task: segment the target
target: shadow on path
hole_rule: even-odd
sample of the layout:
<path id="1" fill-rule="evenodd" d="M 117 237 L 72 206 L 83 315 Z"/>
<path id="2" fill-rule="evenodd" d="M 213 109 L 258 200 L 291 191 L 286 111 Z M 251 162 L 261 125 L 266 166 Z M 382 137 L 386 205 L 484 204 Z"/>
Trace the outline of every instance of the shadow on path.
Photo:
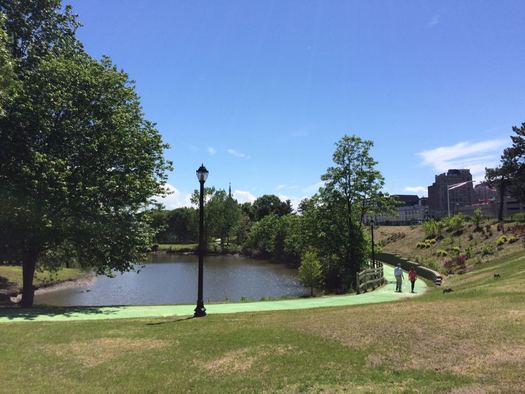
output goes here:
<path id="1" fill-rule="evenodd" d="M 69 317 L 73 317 L 79 314 L 84 315 L 99 315 L 101 319 L 116 313 L 116 310 L 105 307 L 39 307 L 37 306 L 32 308 L 9 307 L 0 309 L 0 316 L 12 320 L 22 320 L 31 321 L 44 316 L 52 317 L 59 316 L 67 318 Z"/>

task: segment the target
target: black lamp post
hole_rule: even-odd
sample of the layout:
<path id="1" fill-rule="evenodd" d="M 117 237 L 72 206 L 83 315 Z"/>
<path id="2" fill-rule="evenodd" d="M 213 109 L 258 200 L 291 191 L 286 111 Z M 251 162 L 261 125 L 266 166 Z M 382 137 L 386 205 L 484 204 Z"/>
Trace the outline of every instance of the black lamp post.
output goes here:
<path id="1" fill-rule="evenodd" d="M 200 184 L 199 205 L 199 249 L 198 256 L 199 260 L 198 271 L 198 295 L 197 304 L 194 313 L 194 317 L 201 317 L 206 316 L 206 311 L 203 300 L 203 262 L 205 249 L 204 230 L 204 184 L 208 175 L 208 170 L 202 164 L 196 172 Z"/>
<path id="2" fill-rule="evenodd" d="M 370 223 L 371 225 L 371 232 L 372 250 L 372 264 L 373 268 L 376 268 L 375 256 L 375 252 L 374 235 L 374 223 L 375 225 L 374 219 L 371 219 Z"/>

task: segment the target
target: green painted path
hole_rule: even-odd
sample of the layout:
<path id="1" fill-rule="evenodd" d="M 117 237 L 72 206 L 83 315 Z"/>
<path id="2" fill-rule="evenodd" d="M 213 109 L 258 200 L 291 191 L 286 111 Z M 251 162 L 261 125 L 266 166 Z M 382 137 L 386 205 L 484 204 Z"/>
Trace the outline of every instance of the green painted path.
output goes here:
<path id="1" fill-rule="evenodd" d="M 384 265 L 384 274 L 388 284 L 377 290 L 359 295 L 346 295 L 267 301 L 212 304 L 206 304 L 207 314 L 213 314 L 270 311 L 342 306 L 388 302 L 416 296 L 425 292 L 427 288 L 426 283 L 421 279 L 416 280 L 415 294 L 410 294 L 410 285 L 405 272 L 402 293 L 396 293 L 393 272 L 393 267 Z M 144 318 L 182 316 L 192 316 L 195 305 L 157 305 L 155 306 L 121 306 L 99 307 L 36 308 L 31 310 L 11 309 L 0 309 L 0 323 L 28 321 L 62 321 L 85 320 L 129 318 Z"/>

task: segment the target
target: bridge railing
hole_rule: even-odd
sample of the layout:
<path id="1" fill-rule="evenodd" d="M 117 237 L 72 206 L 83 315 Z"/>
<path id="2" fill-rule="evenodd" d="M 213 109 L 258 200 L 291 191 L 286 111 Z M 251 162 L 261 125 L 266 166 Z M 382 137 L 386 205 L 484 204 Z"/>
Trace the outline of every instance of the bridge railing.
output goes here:
<path id="1" fill-rule="evenodd" d="M 373 290 L 378 287 L 379 287 L 385 283 L 384 277 L 383 266 L 382 262 L 376 261 L 376 267 L 366 269 L 357 273 L 357 283 L 356 289 L 358 294 L 366 292 L 370 289 Z"/>

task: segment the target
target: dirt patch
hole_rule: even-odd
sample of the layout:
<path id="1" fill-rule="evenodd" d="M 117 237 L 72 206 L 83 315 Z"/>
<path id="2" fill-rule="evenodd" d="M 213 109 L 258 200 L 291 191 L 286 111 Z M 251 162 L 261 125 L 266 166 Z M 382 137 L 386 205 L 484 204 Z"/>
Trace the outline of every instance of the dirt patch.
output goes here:
<path id="1" fill-rule="evenodd" d="M 74 360 L 87 367 L 93 367 L 112 360 L 122 355 L 134 352 L 139 352 L 156 349 L 163 348 L 170 344 L 166 341 L 150 339 L 103 338 L 87 341 L 75 342 L 67 344 L 47 346 L 45 350 L 50 353 L 53 353 L 60 357 Z"/>
<path id="2" fill-rule="evenodd" d="M 194 364 L 212 374 L 222 374 L 243 372 L 251 369 L 256 362 L 262 358 L 272 355 L 283 355 L 293 351 L 293 346 L 260 346 L 258 347 L 237 349 L 237 350 L 228 352 L 219 357 L 209 361 L 195 360 Z"/>

